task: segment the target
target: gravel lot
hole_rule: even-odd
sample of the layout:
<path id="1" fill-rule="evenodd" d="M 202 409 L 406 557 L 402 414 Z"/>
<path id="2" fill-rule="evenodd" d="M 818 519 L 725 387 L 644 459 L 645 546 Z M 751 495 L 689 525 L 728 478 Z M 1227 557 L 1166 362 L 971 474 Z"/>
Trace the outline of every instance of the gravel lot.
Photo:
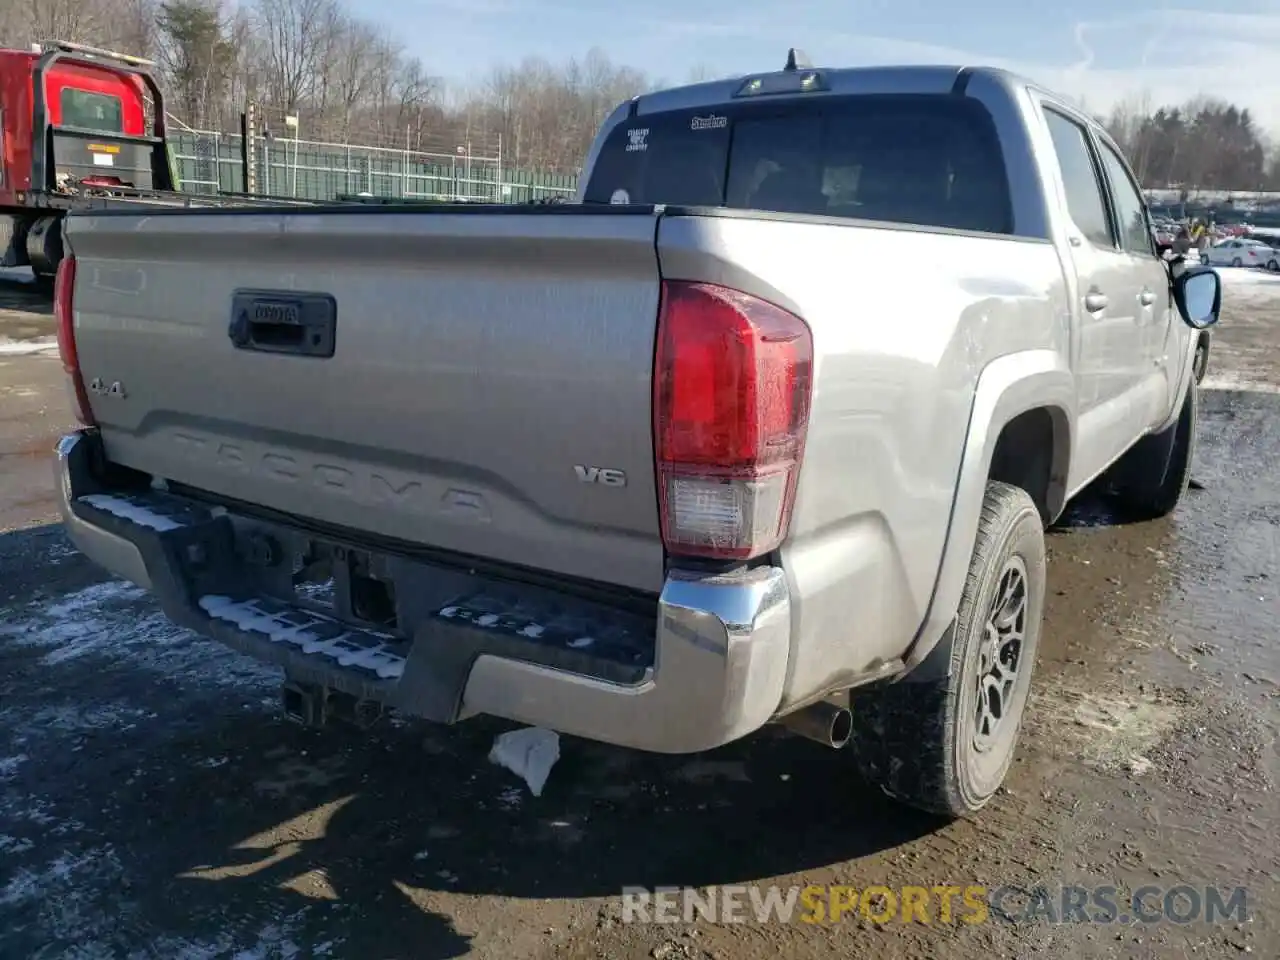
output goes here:
<path id="1" fill-rule="evenodd" d="M 0 957 L 11 958 L 558 958 L 1085 958 L 1280 957 L 1280 805 L 1276 801 L 1280 684 L 1280 278 L 1224 269 L 1226 316 L 1216 336 L 1193 493 L 1170 521 L 1126 525 L 1095 501 L 1080 502 L 1050 539 L 1051 587 L 1047 626 L 1024 743 L 1006 790 L 978 820 L 947 825 L 902 810 L 860 783 L 839 754 L 770 731 L 704 757 L 656 758 L 568 739 L 541 798 L 485 758 L 501 724 L 482 720 L 449 730 L 394 720 L 371 734 L 305 732 L 278 719 L 274 673 L 169 624 L 142 591 L 106 577 L 70 548 L 53 516 L 49 449 L 70 421 L 47 308 L 24 290 L 0 290 Z M 624 885 L 983 885 L 1247 888 L 1247 923 L 1057 924 L 1044 921 L 878 926 L 854 917 L 838 924 L 623 924 L 619 894 Z"/>

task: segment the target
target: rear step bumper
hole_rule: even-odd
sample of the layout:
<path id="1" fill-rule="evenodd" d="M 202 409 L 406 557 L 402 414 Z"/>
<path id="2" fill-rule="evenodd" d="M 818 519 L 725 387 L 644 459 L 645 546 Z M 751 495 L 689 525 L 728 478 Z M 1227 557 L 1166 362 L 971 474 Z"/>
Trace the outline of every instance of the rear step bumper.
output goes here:
<path id="1" fill-rule="evenodd" d="M 591 615 L 603 644 L 554 629 L 557 623 L 574 623 L 581 603 L 571 596 L 544 595 L 530 607 L 527 592 L 502 607 L 511 593 L 467 583 L 468 574 L 396 560 L 417 578 L 412 593 L 440 595 L 440 581 L 470 586 L 414 618 L 411 636 L 365 628 L 257 593 L 244 561 L 243 520 L 158 490 L 106 490 L 100 481 L 101 444 L 94 430 L 65 435 L 58 443 L 56 469 L 60 508 L 69 538 L 91 561 L 154 592 L 168 618 L 259 659 L 282 666 L 290 679 L 445 723 L 484 713 L 595 740 L 661 753 L 695 753 L 735 740 L 769 722 L 780 704 L 789 654 L 790 604 L 785 576 L 779 568 L 764 567 L 720 577 L 672 572 L 649 619 L 622 612 Z"/>

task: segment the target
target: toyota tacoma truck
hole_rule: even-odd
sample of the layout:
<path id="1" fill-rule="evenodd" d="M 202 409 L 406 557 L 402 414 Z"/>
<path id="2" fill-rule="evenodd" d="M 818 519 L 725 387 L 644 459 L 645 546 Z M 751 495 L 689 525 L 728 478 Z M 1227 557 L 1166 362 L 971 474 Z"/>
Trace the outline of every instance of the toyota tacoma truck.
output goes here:
<path id="1" fill-rule="evenodd" d="M 532 206 L 462 205 L 73 211 L 56 288 L 61 354 L 82 428 L 58 442 L 56 472 L 65 529 L 88 558 L 152 591 L 171 619 L 281 669 L 286 713 L 311 725 L 335 718 L 369 724 L 387 708 L 449 725 L 482 714 L 647 751 L 676 754 L 712 750 L 775 722 L 847 753 L 867 779 L 906 803 L 954 817 L 978 811 L 1003 781 L 1014 753 L 1039 641 L 1046 586 L 1044 533 L 1071 497 L 1098 478 L 1131 509 L 1152 518 L 1172 512 L 1186 490 L 1198 423 L 1193 363 L 1197 332 L 1217 320 L 1222 290 L 1213 270 L 1157 257 L 1140 188 L 1115 143 L 1084 112 L 1024 79 L 987 68 L 815 69 L 793 54 L 783 70 L 645 94 L 616 108 L 590 148 L 578 203 Z"/>

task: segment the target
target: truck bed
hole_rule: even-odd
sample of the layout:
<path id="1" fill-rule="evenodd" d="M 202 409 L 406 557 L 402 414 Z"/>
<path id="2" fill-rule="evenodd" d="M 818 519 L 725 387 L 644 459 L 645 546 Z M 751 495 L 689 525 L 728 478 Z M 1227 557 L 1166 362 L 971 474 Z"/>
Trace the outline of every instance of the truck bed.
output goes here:
<path id="1" fill-rule="evenodd" d="M 70 209 L 100 211 L 119 209 L 135 211 L 140 204 L 165 208 L 208 209 L 256 207 L 289 208 L 312 205 L 316 202 L 310 200 L 242 193 L 222 192 L 215 194 L 200 194 L 183 191 L 157 190 L 146 190 L 123 187 L 101 188 L 90 187 L 86 193 L 75 190 L 54 192 L 28 192 L 28 202 L 31 206 L 55 209 Z"/>
<path id="2" fill-rule="evenodd" d="M 660 284 L 653 208 L 432 206 L 377 209 L 355 206 L 81 211 L 68 217 L 68 242 L 77 262 L 76 340 L 90 396 L 108 459 L 215 497 L 283 512 L 302 520 L 643 591 L 660 590 L 664 574 L 653 466 L 651 383 Z M 331 355 L 301 355 L 268 323 L 249 345 L 234 342 L 233 321 L 263 304 L 288 303 L 303 293 L 332 304 Z M 603 470 L 624 484 L 594 483 Z"/>

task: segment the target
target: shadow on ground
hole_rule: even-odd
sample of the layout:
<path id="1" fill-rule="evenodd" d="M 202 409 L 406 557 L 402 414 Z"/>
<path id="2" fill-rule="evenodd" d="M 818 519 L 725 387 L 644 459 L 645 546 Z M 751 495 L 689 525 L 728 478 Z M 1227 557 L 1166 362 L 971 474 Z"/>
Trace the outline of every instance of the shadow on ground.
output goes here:
<path id="1" fill-rule="evenodd" d="M 845 756 L 771 730 L 696 758 L 651 756 L 566 738 L 543 797 L 533 798 L 516 778 L 486 761 L 493 736 L 509 726 L 484 719 L 450 729 L 391 719 L 367 735 L 342 728 L 315 734 L 284 723 L 271 712 L 272 681 L 223 683 L 230 654 L 198 674 L 148 665 L 144 652 L 113 659 L 110 650 L 65 660 L 10 645 L 0 631 L 0 758 L 21 753 L 27 760 L 0 787 L 0 836 L 18 844 L 0 863 L 0 955 L 27 956 L 52 943 L 76 945 L 89 935 L 66 912 L 98 918 L 91 934 L 124 954 L 146 944 L 175 956 L 214 944 L 243 950 L 274 925 L 318 957 L 327 942 L 339 957 L 405 956 L 441 959 L 466 955 L 477 930 L 495 923 L 499 896 L 526 902 L 616 896 L 624 886 L 690 886 L 759 881 L 852 861 L 847 881 L 858 883 L 858 861 L 940 831 L 939 820 L 905 810 L 858 780 Z M 1051 676 L 1060 663 L 1099 661 L 1126 609 L 1159 606 L 1172 575 L 1166 559 L 1177 555 L 1183 517 L 1108 533 L 1121 519 L 1105 499 L 1091 495 L 1074 504 L 1062 528 L 1051 536 L 1050 632 L 1039 669 Z M 56 525 L 0 536 L 0 627 L 30 621 L 29 609 L 102 582 L 102 575 L 71 550 Z M 153 630 L 168 664 L 205 657 L 212 644 L 188 634 L 159 632 L 150 600 L 126 592 L 116 599 L 115 621 Z M 15 879 L 46 876 L 69 855 L 87 866 L 83 881 L 38 897 L 13 896 Z M 85 725 L 38 720 L 87 713 L 94 705 L 116 708 L 119 721 Z M 1207 474 L 1212 498 L 1231 499 L 1216 468 Z"/>
<path id="2" fill-rule="evenodd" d="M 701 885 L 756 880 L 852 860 L 909 842 L 940 827 L 936 819 L 905 811 L 859 781 L 846 757 L 772 731 L 697 758 L 652 756 L 566 738 L 545 794 L 535 799 L 518 779 L 486 760 L 494 736 L 510 725 L 483 719 L 450 729 L 389 718 L 368 734 L 345 729 L 308 732 L 278 719 L 271 707 L 272 685 L 222 684 L 210 670 L 194 678 L 180 666 L 184 656 L 204 663 L 211 642 L 159 625 L 150 598 L 107 582 L 51 525 L 0 536 L 0 755 L 24 758 L 0 785 L 0 833 L 18 850 L 0 872 L 0 954 L 29 955 L 49 943 L 85 940 L 86 929 L 61 919 L 57 899 L 74 898 L 79 916 L 99 915 L 113 949 L 136 950 L 141 943 L 169 944 L 179 953 L 221 942 L 230 930 L 244 941 L 274 922 L 300 944 L 342 943 L 338 956 L 457 957 L 467 953 L 469 939 L 454 924 L 471 896 L 529 900 L 616 896 L 624 886 Z M 95 630 L 124 630 L 129 636 L 101 637 L 84 656 L 18 642 L 24 629 L 82 644 L 86 627 L 49 613 L 70 596 L 100 596 Z M 5 896 L 6 884 L 50 887 L 36 896 Z"/>

